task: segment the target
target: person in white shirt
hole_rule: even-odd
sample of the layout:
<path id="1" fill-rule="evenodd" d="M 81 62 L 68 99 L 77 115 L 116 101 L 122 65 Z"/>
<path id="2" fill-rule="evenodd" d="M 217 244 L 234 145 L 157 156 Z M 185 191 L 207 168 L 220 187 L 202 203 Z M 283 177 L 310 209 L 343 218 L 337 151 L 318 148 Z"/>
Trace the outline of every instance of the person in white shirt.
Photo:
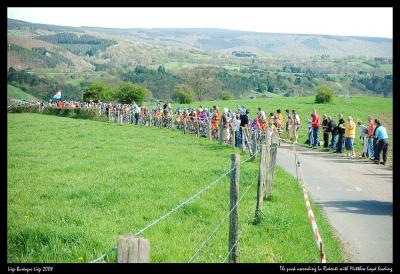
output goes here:
<path id="1" fill-rule="evenodd" d="M 140 116 L 140 112 L 141 112 L 140 106 L 139 106 L 135 103 L 134 102 L 133 109 L 135 120 L 135 125 L 138 125 Z"/>
<path id="2" fill-rule="evenodd" d="M 240 132 L 240 122 L 241 124 L 240 115 L 238 113 L 234 113 L 233 116 L 232 125 L 235 132 L 235 146 L 238 147 L 239 147 L 239 139 L 238 139 Z"/>
<path id="3" fill-rule="evenodd" d="M 294 138 L 295 138 L 294 143 L 297 144 L 298 142 L 298 133 L 300 126 L 301 123 L 299 115 L 294 111 L 296 110 L 292 110 L 292 114 L 294 127 L 293 126 Z"/>
<path id="4" fill-rule="evenodd" d="M 311 114 L 310 119 L 307 119 L 308 136 L 309 146 L 311 147 L 313 143 L 313 133 L 312 122 L 313 114 Z"/>
<path id="5" fill-rule="evenodd" d="M 359 119 L 357 122 L 357 126 L 359 130 L 361 143 L 362 147 L 362 154 L 359 158 L 363 158 L 367 157 L 368 147 L 368 133 L 367 135 L 368 130 L 366 126 L 362 124 L 362 120 Z"/>
<path id="6" fill-rule="evenodd" d="M 265 121 L 266 121 L 266 115 L 264 111 L 259 107 L 258 110 L 259 112 L 258 113 L 259 117 Z"/>

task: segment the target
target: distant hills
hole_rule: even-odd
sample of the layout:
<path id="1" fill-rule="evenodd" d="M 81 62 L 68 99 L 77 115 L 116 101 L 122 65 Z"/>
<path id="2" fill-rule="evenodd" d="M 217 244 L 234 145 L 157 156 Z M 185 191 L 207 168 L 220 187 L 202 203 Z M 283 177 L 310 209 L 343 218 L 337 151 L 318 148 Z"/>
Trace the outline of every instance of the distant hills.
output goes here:
<path id="1" fill-rule="evenodd" d="M 37 97 L 45 97 L 53 91 L 57 83 L 63 84 L 64 95 L 71 98 L 80 97 L 82 88 L 95 79 L 105 80 L 115 87 L 121 81 L 130 81 L 144 85 L 150 89 L 155 98 L 169 98 L 175 88 L 179 84 L 194 85 L 190 78 L 201 70 L 201 66 L 208 66 L 209 76 L 216 84 L 208 99 L 218 98 L 217 93 L 227 91 L 237 98 L 251 95 L 255 90 L 260 93 L 271 92 L 279 95 L 288 96 L 311 95 L 315 87 L 322 84 L 334 85 L 339 94 L 378 93 L 387 96 L 392 93 L 392 61 L 393 39 L 384 38 L 301 34 L 264 33 L 245 31 L 205 28 L 157 28 L 153 29 L 133 28 L 126 29 L 91 27 L 86 26 L 75 27 L 33 23 L 8 18 L 8 67 L 17 70 L 26 70 L 27 74 L 44 75 L 49 79 L 43 82 L 35 78 L 26 81 L 17 77 L 12 84 Z"/>
<path id="2" fill-rule="evenodd" d="M 28 31 L 34 34 L 41 31 L 54 32 L 96 33 L 106 35 L 119 36 L 114 38 L 118 41 L 121 37 L 132 39 L 137 42 L 188 49 L 229 54 L 233 51 L 251 51 L 258 55 L 273 56 L 292 56 L 303 57 L 319 55 L 328 55 L 332 57 L 357 56 L 376 57 L 392 57 L 392 39 L 371 37 L 340 36 L 324 35 L 296 34 L 266 33 L 206 28 L 191 28 L 173 29 L 169 28 L 163 29 L 158 28 L 154 29 L 149 29 L 135 28 L 125 29 L 90 27 L 73 27 L 31 23 L 12 19 L 8 19 L 8 30 L 23 30 Z"/>

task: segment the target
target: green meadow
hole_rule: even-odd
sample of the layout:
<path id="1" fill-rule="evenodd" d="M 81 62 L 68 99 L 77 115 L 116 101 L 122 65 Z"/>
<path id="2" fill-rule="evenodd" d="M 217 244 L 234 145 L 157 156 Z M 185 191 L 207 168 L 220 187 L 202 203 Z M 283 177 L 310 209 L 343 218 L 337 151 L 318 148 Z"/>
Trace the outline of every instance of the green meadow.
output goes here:
<path id="1" fill-rule="evenodd" d="M 7 261 L 11 263 L 49 263 L 56 262 L 79 263 L 94 260 L 115 244 L 119 235 L 134 233 L 199 191 L 230 169 L 230 154 L 239 152 L 242 161 L 250 156 L 226 145 L 173 130 L 67 118 L 40 114 L 24 113 L 20 114 L 8 114 L 7 209 Z M 290 262 L 319 263 L 319 253 L 308 218 L 301 189 L 293 177 L 277 167 L 273 184 L 272 198 L 264 203 L 262 223 L 252 225 L 256 201 L 259 159 L 241 164 L 240 195 L 244 195 L 239 207 L 239 229 L 242 234 L 239 243 L 239 262 L 281 263 Z M 151 242 L 151 262 L 187 262 L 201 242 L 205 240 L 229 211 L 229 175 L 197 199 L 184 206 L 161 222 L 141 234 Z M 222 263 L 228 252 L 228 219 L 192 262 Z M 345 262 L 340 243 L 333 235 L 332 229 L 317 206 L 312 204 L 324 244 L 328 262 Z M 312 107 L 307 98 L 303 98 L 303 112 L 309 112 Z M 242 101 L 253 110 L 260 103 L 249 101 Z M 261 106 L 265 109 L 276 108 L 272 100 Z M 108 262 L 115 262 L 115 252 L 104 258 Z M 232 107 L 236 106 L 234 101 L 215 103 Z M 287 104 L 281 108 L 294 106 L 295 101 L 289 98 Z"/>
<path id="2" fill-rule="evenodd" d="M 20 100 L 33 101 L 37 101 L 38 99 L 33 96 L 14 86 L 8 84 L 7 87 L 7 96 L 12 98 Z"/>

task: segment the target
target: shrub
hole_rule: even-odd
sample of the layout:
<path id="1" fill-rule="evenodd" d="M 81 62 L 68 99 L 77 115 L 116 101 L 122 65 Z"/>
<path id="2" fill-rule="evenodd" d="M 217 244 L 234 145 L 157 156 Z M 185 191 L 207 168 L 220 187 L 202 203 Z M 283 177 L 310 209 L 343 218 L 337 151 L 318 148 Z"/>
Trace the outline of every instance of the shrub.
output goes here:
<path id="1" fill-rule="evenodd" d="M 107 118 L 100 115 L 98 109 L 89 109 L 75 108 L 77 109 L 62 108 L 60 109 L 56 107 L 45 107 L 41 113 L 49 115 L 53 115 L 67 117 L 80 119 L 103 120 L 108 120 Z M 13 113 L 26 113 L 24 112 L 38 113 L 38 106 L 29 106 L 19 105 L 17 106 L 13 106 L 8 109 L 8 112 Z"/>
<path id="2" fill-rule="evenodd" d="M 83 90 L 83 100 L 86 102 L 92 101 L 94 102 L 105 101 L 109 101 L 114 99 L 115 97 L 115 92 L 113 89 L 107 82 L 99 80 L 96 80 L 92 82 L 91 81 L 90 85 Z"/>
<path id="3" fill-rule="evenodd" d="M 220 99 L 221 100 L 229 100 L 233 99 L 233 97 L 231 93 L 227 91 L 223 91 L 225 92 L 221 92 L 220 97 L 219 95 Z"/>
<path id="4" fill-rule="evenodd" d="M 335 90 L 330 87 L 326 86 L 320 86 L 315 89 L 316 95 L 315 102 L 318 103 L 330 103 L 336 95 L 336 94 Z"/>
<path id="5" fill-rule="evenodd" d="M 28 112 L 33 113 L 38 112 L 38 106 L 30 105 L 13 105 L 7 109 L 8 112 L 13 113 L 21 113 Z"/>
<path id="6" fill-rule="evenodd" d="M 193 99 L 195 95 L 193 91 L 188 86 L 182 85 L 178 85 L 175 90 L 171 97 L 174 101 L 179 103 L 182 104 L 189 104 L 193 102 Z"/>
<path id="7" fill-rule="evenodd" d="M 141 105 L 146 98 L 150 93 L 145 87 L 138 85 L 130 83 L 123 83 L 119 88 L 117 95 L 119 102 L 126 104 L 132 104 L 130 103 L 135 102 L 140 105 Z"/>

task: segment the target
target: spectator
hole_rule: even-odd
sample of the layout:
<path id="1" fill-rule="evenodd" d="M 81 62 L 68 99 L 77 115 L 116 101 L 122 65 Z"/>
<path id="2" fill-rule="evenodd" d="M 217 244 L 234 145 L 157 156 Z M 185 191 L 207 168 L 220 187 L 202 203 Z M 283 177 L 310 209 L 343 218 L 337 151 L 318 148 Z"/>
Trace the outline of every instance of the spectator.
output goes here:
<path id="1" fill-rule="evenodd" d="M 343 118 L 343 114 L 341 113 L 339 113 L 338 118 L 339 119 L 337 127 L 338 137 L 337 148 L 336 153 L 343 153 L 342 148 L 343 150 L 343 144 L 345 131 L 344 124 L 345 122 Z"/>
<path id="2" fill-rule="evenodd" d="M 367 129 L 367 127 L 366 126 L 362 124 L 362 120 L 359 119 L 357 122 L 358 130 L 359 128 L 361 147 L 362 145 L 362 153 L 360 157 L 360 158 L 364 158 L 367 157 L 368 147 Z"/>
<path id="3" fill-rule="evenodd" d="M 282 135 L 282 130 L 283 116 L 280 109 L 277 109 L 277 117 L 276 115 L 277 121 L 276 127 L 279 137 L 280 139 Z M 273 113 L 272 114 L 271 112 L 272 116 L 274 116 Z"/>
<path id="4" fill-rule="evenodd" d="M 258 110 L 258 115 L 262 120 L 266 120 L 266 115 L 264 111 L 259 107 Z"/>
<path id="5" fill-rule="evenodd" d="M 290 114 L 290 112 L 287 108 L 286 111 L 286 117 L 287 115 L 286 120 L 286 139 L 289 143 L 291 138 L 290 133 L 290 129 L 293 123 L 293 119 Z"/>
<path id="6" fill-rule="evenodd" d="M 329 136 L 328 119 L 327 114 L 323 114 L 322 128 L 323 130 L 324 147 L 328 147 L 329 140 Z"/>
<path id="7" fill-rule="evenodd" d="M 229 115 L 229 110 L 228 108 L 224 108 L 224 111 L 222 116 L 223 136 L 223 142 L 227 144 L 230 139 L 230 135 L 231 121 L 232 120 L 230 116 Z"/>
<path id="8" fill-rule="evenodd" d="M 133 108 L 134 113 L 135 125 L 138 125 L 140 116 L 141 109 L 140 108 L 135 102 Z"/>
<path id="9" fill-rule="evenodd" d="M 334 149 L 336 144 L 336 139 L 338 132 L 337 126 L 335 122 L 333 121 L 331 116 L 329 116 L 327 117 L 328 121 L 328 135 L 330 132 L 331 136 L 331 144 L 328 146 L 332 149 Z"/>
<path id="10" fill-rule="evenodd" d="M 387 158 L 388 142 L 388 136 L 386 128 L 382 126 L 379 120 L 375 120 L 375 124 L 377 125 L 377 128 L 375 133 L 377 146 L 377 152 L 375 153 L 375 157 L 374 162 L 378 164 L 382 163 L 380 164 L 386 165 Z M 380 155 L 383 150 L 383 162 L 380 162 Z"/>
<path id="11" fill-rule="evenodd" d="M 367 131 L 368 129 L 368 157 L 372 160 L 374 160 L 374 137 L 373 137 L 376 126 L 374 123 L 373 117 L 369 115 L 367 118 L 368 120 Z"/>
<path id="12" fill-rule="evenodd" d="M 308 130 L 308 143 L 311 148 L 313 144 L 313 135 L 312 120 L 314 115 L 312 114 L 311 113 L 311 118 L 306 120 L 308 120 L 307 126 Z"/>
<path id="13" fill-rule="evenodd" d="M 355 133 L 356 126 L 353 120 L 352 116 L 349 116 L 346 123 L 344 124 L 345 130 L 345 142 L 347 154 L 347 157 L 355 158 L 356 156 L 354 149 L 354 145 Z"/>
<path id="14" fill-rule="evenodd" d="M 232 124 L 233 124 L 233 128 L 235 132 L 235 145 L 236 147 L 240 147 L 240 142 L 239 144 L 240 136 L 240 125 L 241 123 L 240 116 L 239 114 L 235 114 L 234 117 Z"/>
<path id="15" fill-rule="evenodd" d="M 248 130 L 249 126 L 249 118 L 248 113 L 249 115 L 249 110 L 246 109 L 245 114 L 241 115 L 240 118 L 241 121 L 240 126 L 242 128 L 242 132 L 239 134 L 241 138 L 240 139 L 240 145 L 242 146 L 244 145 L 243 140 L 243 135 L 242 137 L 243 132 Z"/>
<path id="16" fill-rule="evenodd" d="M 313 146 L 315 149 L 317 145 L 319 145 L 318 135 L 320 124 L 320 119 L 317 113 L 316 109 L 314 109 L 313 114 L 312 122 L 313 140 Z"/>
<path id="17" fill-rule="evenodd" d="M 214 139 L 218 139 L 219 124 L 220 120 L 220 112 L 218 107 L 214 106 L 213 107 L 213 113 L 211 121 L 212 129 L 212 138 Z"/>
<path id="18" fill-rule="evenodd" d="M 373 134 L 373 148 L 374 154 L 373 158 L 375 158 L 372 160 L 377 161 L 375 160 L 379 161 L 380 159 L 378 158 L 377 160 L 377 138 L 376 133 L 377 129 L 382 125 L 378 124 L 379 120 L 378 119 L 374 119 L 374 123 L 375 127 Z"/>
<path id="19" fill-rule="evenodd" d="M 301 123 L 299 115 L 294 111 L 296 110 L 292 110 L 292 113 L 294 125 L 294 140 L 295 138 L 294 143 L 297 144 L 298 142 L 298 133 Z"/>

